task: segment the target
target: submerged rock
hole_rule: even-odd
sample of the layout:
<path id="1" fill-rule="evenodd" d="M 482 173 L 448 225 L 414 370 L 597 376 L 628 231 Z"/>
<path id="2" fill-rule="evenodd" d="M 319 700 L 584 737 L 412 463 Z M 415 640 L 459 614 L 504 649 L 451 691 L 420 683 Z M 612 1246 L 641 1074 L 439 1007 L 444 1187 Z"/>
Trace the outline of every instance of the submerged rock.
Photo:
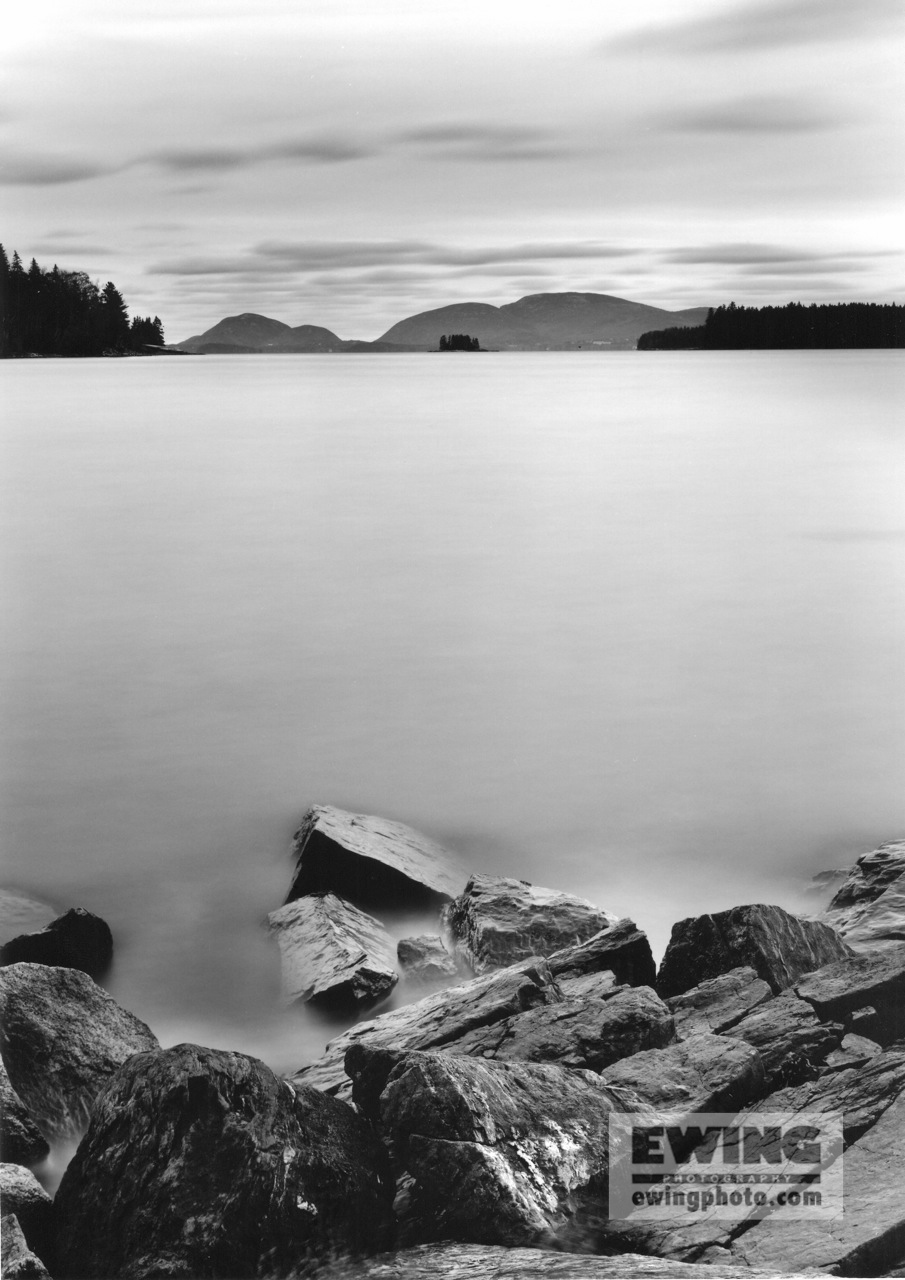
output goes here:
<path id="1" fill-rule="evenodd" d="M 0 1272 L 6 1280 L 50 1280 L 50 1275 L 40 1258 L 30 1249 L 17 1218 L 11 1214 L 4 1214 L 0 1222 Z"/>
<path id="2" fill-rule="evenodd" d="M 723 1033 L 747 1016 L 750 1012 L 772 998 L 771 987 L 749 967 L 740 967 L 703 982 L 680 995 L 669 998 L 667 1004 L 674 1016 L 677 1036 L 684 1039 L 693 1034 L 718 1034 Z"/>
<path id="3" fill-rule="evenodd" d="M 81 908 L 74 908 L 55 919 L 38 932 L 19 935 L 0 948 L 0 966 L 22 963 L 35 963 L 50 966 L 78 969 L 97 979 L 109 969 L 113 954 L 113 939 L 108 925 L 99 917 Z"/>
<path id="4" fill-rule="evenodd" d="M 450 955 L 439 936 L 423 935 L 400 940 L 397 949 L 397 960 L 407 980 L 426 985 L 449 982 L 459 975 L 458 967 L 454 958 Z"/>
<path id="5" fill-rule="evenodd" d="M 12 1088 L 5 1068 L 0 1061 L 0 1161 L 28 1166 L 36 1164 L 46 1157 L 49 1152 L 49 1145 L 34 1123 L 25 1105 Z"/>
<path id="6" fill-rule="evenodd" d="M 4 1215 L 13 1215 L 17 1221 L 29 1250 L 34 1253 L 46 1264 L 51 1264 L 53 1260 L 54 1214 L 53 1201 L 31 1172 L 19 1164 L 0 1164 L 0 1198 Z"/>
<path id="7" fill-rule="evenodd" d="M 860 858 L 842 883 L 822 918 L 842 935 L 849 946 L 859 953 L 890 948 L 905 940 L 905 840 L 885 844 Z"/>
<path id="8" fill-rule="evenodd" d="M 120 1064 L 134 1053 L 158 1047 L 157 1039 L 144 1023 L 124 1009 L 83 971 L 22 963 L 0 970 L 0 1049 L 11 1084 L 38 1125 L 48 1137 L 69 1138 L 83 1131 L 94 1099 Z"/>
<path id="9" fill-rule="evenodd" d="M 455 1240 L 508 1245 L 550 1245 L 565 1242 L 576 1206 L 585 1198 L 600 1201 L 607 1164 L 608 1120 L 614 1102 L 598 1075 L 547 1065 L 493 1062 L 435 1053 L 377 1053 L 360 1044 L 347 1057 L 351 1076 L 371 1075 L 367 1088 L 355 1094 L 387 1141 L 396 1175 L 399 1242 L 402 1246 L 436 1240 Z"/>
<path id="10" fill-rule="evenodd" d="M 222 1278 L 285 1276 L 308 1259 L 387 1248 L 392 1240 L 392 1187 L 384 1154 L 366 1122 L 347 1105 L 309 1088 L 295 1087 L 247 1056 L 184 1045 L 136 1056 L 122 1067 L 96 1104 L 88 1131 L 64 1176 L 56 1200 L 61 1242 L 61 1274 L 71 1278 L 133 1280 L 165 1275 Z"/>
<path id="11" fill-rule="evenodd" d="M 826 924 L 797 917 L 776 906 L 753 904 L 709 915 L 687 918 L 675 924 L 657 978 L 657 991 L 665 998 L 679 995 L 706 980 L 727 973 L 740 966 L 749 967 L 777 993 L 789 987 L 805 974 L 853 954 L 838 934 Z"/>
<path id="12" fill-rule="evenodd" d="M 533 885 L 527 881 L 473 874 L 461 895 L 445 911 L 444 918 L 456 948 L 476 974 L 503 967 L 534 955 L 548 956 L 564 947 L 580 943 L 616 922 L 617 917 L 578 897 Z"/>
<path id="13" fill-rule="evenodd" d="M 877 1016 L 870 1022 L 870 1037 L 888 1045 L 905 1034 L 905 943 L 898 943 L 885 950 L 848 957 L 808 975 L 795 985 L 796 993 L 813 1006 L 818 1016 L 825 1021 L 835 1020 L 848 1026 L 856 1014 L 867 1006 L 873 1007 Z"/>
<path id="14" fill-rule="evenodd" d="M 288 1001 L 310 1001 L 337 1007 L 354 1007 L 374 1003 L 388 995 L 398 980 L 393 964 L 393 941 L 380 922 L 331 893 L 298 898 L 267 916 L 269 930 L 276 938 L 280 949 L 283 997 Z"/>
<path id="15" fill-rule="evenodd" d="M 394 910 L 441 905 L 458 896 L 468 878 L 450 853 L 434 841 L 403 824 L 374 816 L 354 814 L 331 806 L 315 806 L 308 810 L 292 842 L 297 869 L 286 902 L 314 893 L 333 892 L 367 910 L 385 908 Z"/>

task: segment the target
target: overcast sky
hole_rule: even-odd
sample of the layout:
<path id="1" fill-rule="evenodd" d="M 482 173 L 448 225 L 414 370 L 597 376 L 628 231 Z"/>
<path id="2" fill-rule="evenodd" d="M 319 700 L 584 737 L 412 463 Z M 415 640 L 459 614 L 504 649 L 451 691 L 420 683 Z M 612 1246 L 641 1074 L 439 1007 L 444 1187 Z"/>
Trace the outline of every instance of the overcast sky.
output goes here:
<path id="1" fill-rule="evenodd" d="M 226 315 L 252 310 L 287 322 L 324 324 L 344 337 L 374 338 L 405 315 L 455 301 L 510 302 L 528 293 L 573 290 L 609 293 L 674 309 L 698 304 L 905 299 L 903 248 L 903 0 L 523 0 L 155 0 L 139 7 L 119 0 L 25 0 L 4 21 L 5 98 L 0 115 L 3 242 L 8 250 L 117 283 L 134 313 L 158 313 L 173 342 L 202 331 Z"/>

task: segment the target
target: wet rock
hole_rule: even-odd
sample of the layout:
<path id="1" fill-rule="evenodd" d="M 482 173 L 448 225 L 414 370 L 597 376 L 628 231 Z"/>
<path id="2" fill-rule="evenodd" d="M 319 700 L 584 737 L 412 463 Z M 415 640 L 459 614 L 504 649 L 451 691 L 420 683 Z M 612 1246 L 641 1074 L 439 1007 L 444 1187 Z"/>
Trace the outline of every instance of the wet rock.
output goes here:
<path id="1" fill-rule="evenodd" d="M 331 893 L 298 898 L 267 916 L 269 931 L 275 936 L 280 949 L 283 997 L 288 1001 L 312 1002 L 340 1008 L 352 1008 L 374 1003 L 388 995 L 398 981 L 393 962 L 394 943 L 380 922 Z"/>
<path id="2" fill-rule="evenodd" d="M 460 1243 L 441 1243 L 422 1245 L 335 1267 L 329 1266 L 318 1272 L 318 1280 L 440 1280 L 543 1280 L 754 1280 L 784 1274 L 777 1271 L 753 1270 L 743 1266 L 675 1263 L 639 1254 L 623 1254 L 613 1257 L 592 1257 L 535 1248 L 530 1249 Z"/>
<path id="3" fill-rule="evenodd" d="M 905 841 L 888 842 L 860 858 L 843 880 L 822 918 L 839 932 L 849 946 L 858 953 L 887 948 L 905 940 Z"/>
<path id="4" fill-rule="evenodd" d="M 222 1277 L 285 1276 L 307 1259 L 388 1248 L 392 1239 L 392 1190 L 384 1154 L 365 1121 L 346 1105 L 309 1088 L 296 1088 L 247 1056 L 184 1045 L 136 1056 L 123 1066 L 97 1101 L 88 1131 L 64 1176 L 56 1200 L 64 1277 L 127 1280 L 161 1275 Z"/>
<path id="5" fill-rule="evenodd" d="M 674 1017 L 677 1037 L 684 1038 L 696 1034 L 721 1034 L 739 1022 L 756 1008 L 772 998 L 771 987 L 749 967 L 740 967 L 703 982 L 680 995 L 671 997 L 667 1003 Z"/>
<path id="6" fill-rule="evenodd" d="M 569 985 L 592 974 L 612 973 L 615 982 L 620 985 L 654 987 L 656 970 L 647 936 L 629 919 L 624 917 L 582 943 L 566 947 L 548 957 L 550 968 L 558 984 L 564 992 L 574 988 Z"/>
<path id="7" fill-rule="evenodd" d="M 562 1243 L 577 1205 L 586 1197 L 600 1201 L 607 1162 L 607 1126 L 614 1102 L 598 1075 L 549 1065 L 492 1062 L 438 1053 L 377 1054 L 360 1045 L 348 1054 L 347 1065 L 353 1078 L 376 1067 L 389 1070 L 382 1088 L 373 1075 L 366 1092 L 370 1118 L 379 1126 L 389 1146 L 397 1185 L 400 1246 L 439 1240 L 460 1240 L 491 1244 L 540 1245 Z"/>
<path id="8" fill-rule="evenodd" d="M 439 936 L 424 935 L 400 940 L 397 947 L 397 961 L 407 980 L 425 985 L 434 985 L 440 983 L 448 983 L 456 978 L 459 972 L 455 959 L 450 955 Z"/>
<path id="9" fill-rule="evenodd" d="M 22 1101 L 12 1088 L 5 1068 L 0 1061 L 0 1161 L 28 1166 L 36 1164 L 46 1157 L 49 1152 L 49 1145 L 34 1123 Z"/>
<path id="10" fill-rule="evenodd" d="M 434 841 L 403 824 L 378 817 L 355 814 L 329 806 L 315 806 L 307 811 L 293 841 L 293 853 L 296 858 L 295 876 L 286 902 L 312 893 L 333 892 L 364 909 L 400 909 L 439 906 L 460 894 L 468 877 L 448 851 Z"/>
<path id="11" fill-rule="evenodd" d="M 448 1051 L 498 1061 L 522 1061 L 558 1063 L 567 1067 L 600 1071 L 621 1059 L 643 1050 L 663 1047 L 675 1040 L 673 1019 L 668 1009 L 650 988 L 623 988 L 604 997 L 585 997 L 542 1006 L 464 1035 Z"/>
<path id="12" fill-rule="evenodd" d="M 793 916 L 778 906 L 753 904 L 710 915 L 688 918 L 675 924 L 657 978 L 657 991 L 665 998 L 679 995 L 706 980 L 742 966 L 753 968 L 759 978 L 767 982 L 774 994 L 789 987 L 805 974 L 852 954 L 837 933 L 827 925 Z"/>
<path id="13" fill-rule="evenodd" d="M 855 906 L 862 906 L 877 899 L 905 874 L 905 840 L 886 843 L 859 858 L 838 889 L 830 903 L 828 912 L 842 911 Z"/>
<path id="14" fill-rule="evenodd" d="M 876 1020 L 871 1026 L 870 1036 L 883 1044 L 889 1044 L 905 1034 L 905 943 L 897 943 L 886 950 L 849 957 L 810 974 L 797 983 L 795 989 L 799 997 L 808 1001 L 822 1020 L 848 1023 L 854 1013 L 868 1005 L 876 1010 Z"/>
<path id="15" fill-rule="evenodd" d="M 50 1280 L 50 1275 L 40 1258 L 30 1250 L 17 1218 L 12 1214 L 4 1214 L 0 1222 L 0 1272 L 6 1280 Z"/>
<path id="16" fill-rule="evenodd" d="M 45 1264 L 51 1264 L 54 1232 L 54 1205 L 50 1197 L 40 1185 L 32 1173 L 19 1164 L 0 1164 L 0 1198 L 4 1215 L 13 1215 L 17 1221 L 30 1251 L 38 1255 Z"/>
<path id="17" fill-rule="evenodd" d="M 38 932 L 19 935 L 0 948 L 0 966 L 22 963 L 35 963 L 50 966 L 78 969 L 97 979 L 109 969 L 113 954 L 113 939 L 108 925 L 99 917 L 81 908 L 74 908 L 55 919 Z"/>
<path id="18" fill-rule="evenodd" d="M 503 967 L 534 955 L 548 956 L 564 947 L 581 943 L 617 921 L 617 917 L 598 908 L 585 899 L 533 885 L 526 881 L 482 875 L 472 875 L 463 892 L 444 912 L 444 921 L 451 934 L 456 950 L 477 975 Z"/>
<path id="19" fill-rule="evenodd" d="M 144 1023 L 122 1008 L 83 971 L 32 964 L 18 964 L 0 970 L 0 1050 L 12 1086 L 46 1136 L 68 1138 L 83 1131 L 93 1100 L 119 1065 L 134 1053 L 157 1047 L 157 1039 Z"/>
<path id="20" fill-rule="evenodd" d="M 798 1082 L 816 1074 L 816 1069 L 841 1042 L 843 1029 L 840 1024 L 827 1024 L 818 1020 L 811 1005 L 788 992 L 756 1008 L 724 1033 L 727 1037 L 743 1040 L 757 1049 L 764 1065 L 766 1088 L 773 1089 Z"/>
<path id="21" fill-rule="evenodd" d="M 765 1079 L 764 1068 L 758 1051 L 744 1041 L 728 1041 L 725 1037 L 700 1034 L 665 1048 L 644 1051 L 622 1060 L 607 1068 L 603 1077 L 608 1086 L 619 1089 L 624 1104 L 621 1109 L 642 1109 L 646 1104 L 666 1115 L 679 1117 L 690 1112 L 736 1112 L 763 1093 Z"/>
<path id="22" fill-rule="evenodd" d="M 882 1047 L 874 1041 L 855 1034 L 849 1034 L 844 1036 L 838 1048 L 829 1053 L 824 1062 L 824 1069 L 828 1071 L 835 1071 L 862 1066 L 882 1052 Z"/>

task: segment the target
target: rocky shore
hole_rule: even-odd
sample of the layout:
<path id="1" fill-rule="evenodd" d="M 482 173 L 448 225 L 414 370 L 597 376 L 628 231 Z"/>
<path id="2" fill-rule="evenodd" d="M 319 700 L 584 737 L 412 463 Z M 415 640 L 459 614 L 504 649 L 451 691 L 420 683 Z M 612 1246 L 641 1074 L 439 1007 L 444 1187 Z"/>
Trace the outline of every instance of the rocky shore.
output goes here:
<path id="1" fill-rule="evenodd" d="M 805 919 L 770 904 L 746 904 L 677 922 L 658 969 L 640 923 L 554 889 L 466 870 L 441 846 L 399 823 L 318 805 L 306 813 L 293 842 L 295 865 L 285 900 L 266 921 L 283 966 L 283 999 L 340 1010 L 349 1026 L 285 1078 L 249 1056 L 187 1044 L 161 1048 L 152 1030 L 115 1002 L 100 986 L 114 946 L 105 923 L 78 908 L 0 950 L 3 1276 L 63 1280 L 269 1277 L 379 1280 L 482 1280 L 837 1275 L 905 1275 L 905 842 L 885 844 L 833 879 L 837 891 L 820 913 Z M 627 1157 L 614 1136 L 630 1116 L 669 1138 L 683 1186 L 713 1167 L 713 1138 L 694 1121 L 702 1114 L 724 1117 L 723 1133 L 759 1134 L 763 1166 L 805 1183 L 775 1117 L 838 1116 L 839 1142 L 821 1166 L 826 1189 L 842 1168 L 842 1200 L 825 1213 L 796 1214 L 742 1204 L 730 1215 L 666 1200 L 667 1212 L 613 1212 Z M 51 1144 L 78 1144 L 54 1198 L 36 1179 Z M 399 910 L 432 912 L 435 931 L 398 941 L 387 926 Z M 410 1002 L 381 1011 L 400 979 Z M 644 1182 L 663 1193 L 662 1173 Z"/>

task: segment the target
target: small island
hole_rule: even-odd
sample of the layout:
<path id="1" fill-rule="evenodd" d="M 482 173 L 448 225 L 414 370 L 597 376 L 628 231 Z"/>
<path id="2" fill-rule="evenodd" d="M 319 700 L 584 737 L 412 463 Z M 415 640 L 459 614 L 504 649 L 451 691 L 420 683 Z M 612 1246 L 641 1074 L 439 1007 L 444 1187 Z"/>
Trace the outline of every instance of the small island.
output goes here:
<path id="1" fill-rule="evenodd" d="M 438 348 L 440 352 L 451 351 L 482 351 L 478 338 L 465 334 L 451 334 L 447 335 L 441 335 Z"/>

